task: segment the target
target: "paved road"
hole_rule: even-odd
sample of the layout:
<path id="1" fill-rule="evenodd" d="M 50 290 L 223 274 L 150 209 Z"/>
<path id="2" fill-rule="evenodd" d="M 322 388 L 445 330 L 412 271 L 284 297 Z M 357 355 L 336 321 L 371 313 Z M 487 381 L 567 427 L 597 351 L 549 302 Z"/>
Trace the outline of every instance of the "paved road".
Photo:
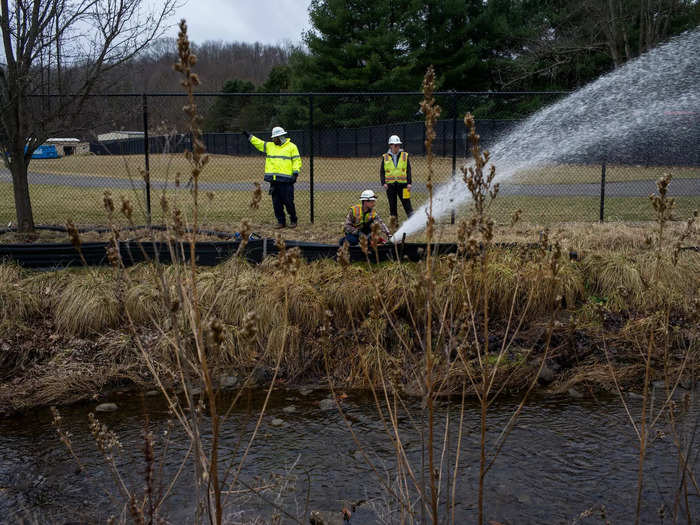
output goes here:
<path id="1" fill-rule="evenodd" d="M 144 188 L 144 181 L 112 177 L 30 172 L 28 175 L 30 184 L 36 184 L 90 188 L 119 189 Z M 502 183 L 500 195 L 545 196 L 563 197 L 570 196 L 600 196 L 600 183 L 547 184 L 539 185 Z M 638 180 L 640 181 L 606 182 L 605 195 L 611 197 L 645 197 L 656 190 L 656 183 L 652 180 Z M 373 186 L 373 183 L 358 181 L 341 181 L 337 182 L 317 182 L 314 186 L 315 191 L 361 191 Z M 677 196 L 700 196 L 700 179 L 673 179 L 669 194 Z M 200 184 L 201 191 L 252 191 L 253 183 L 216 183 L 204 182 Z M 0 172 L 0 182 L 11 182 L 10 172 L 4 167 Z M 154 181 L 150 184 L 153 190 L 163 189 L 167 184 L 161 181 Z M 295 187 L 299 190 L 309 190 L 309 182 L 300 181 Z M 414 184 L 414 191 L 425 191 L 425 184 Z M 173 187 L 172 180 L 167 186 Z M 186 189 L 183 184 L 181 189 Z"/>

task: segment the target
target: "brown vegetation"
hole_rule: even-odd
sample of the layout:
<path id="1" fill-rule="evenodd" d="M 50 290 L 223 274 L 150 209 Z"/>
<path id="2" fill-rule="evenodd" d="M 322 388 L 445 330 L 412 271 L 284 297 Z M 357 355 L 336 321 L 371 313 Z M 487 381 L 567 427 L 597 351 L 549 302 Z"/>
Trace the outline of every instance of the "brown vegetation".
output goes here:
<path id="1" fill-rule="evenodd" d="M 241 327 L 252 321 L 264 349 L 276 346 L 282 336 L 281 318 L 288 317 L 291 331 L 282 359 L 283 375 L 288 382 L 316 382 L 324 380 L 323 352 L 329 351 L 332 378 L 347 387 L 369 387 L 360 363 L 373 362 L 371 377 L 378 377 L 378 366 L 400 378 L 407 390 L 411 390 L 409 371 L 403 369 L 402 351 L 382 314 L 375 293 L 382 293 L 388 310 L 397 315 L 400 328 L 410 333 L 410 316 L 423 319 L 425 304 L 419 264 L 393 263 L 374 268 L 355 265 L 344 270 L 332 260 L 303 264 L 296 276 L 287 275 L 270 260 L 255 268 L 234 258 L 222 265 L 197 271 L 197 280 L 203 306 L 224 323 L 225 343 L 219 354 L 211 356 L 213 366 L 240 371 L 255 363 L 258 349 L 241 344 Z M 9 263 L 0 267 L 0 334 L 4 384 L 0 388 L 0 402 L 4 411 L 60 402 L 97 394 L 106 383 L 118 384 L 125 377 L 143 386 L 152 382 L 144 372 L 121 309 L 151 337 L 151 351 L 165 369 L 171 362 L 153 324 L 169 325 L 153 279 L 155 266 L 146 264 L 126 269 L 130 282 L 120 306 L 117 296 L 117 283 L 111 269 L 90 269 L 68 272 L 31 273 Z M 597 364 L 604 366 L 601 341 L 604 334 L 624 366 L 637 362 L 633 345 L 643 326 L 651 322 L 661 298 L 645 290 L 650 255 L 631 255 L 599 251 L 578 261 L 563 261 L 559 277 L 566 308 L 561 312 L 552 359 L 565 365 L 559 379 L 568 389 L 577 377 L 594 387 L 612 387 L 608 373 L 597 379 L 584 371 Z M 537 263 L 515 250 L 493 250 L 488 269 L 489 310 L 495 324 L 507 319 L 515 283 L 519 282 L 514 308 L 522 309 L 529 296 L 533 296 L 518 347 L 540 343 L 541 321 L 550 313 L 555 301 L 545 296 L 537 273 Z M 676 270 L 662 272 L 659 281 L 672 307 L 672 327 L 679 343 L 698 339 L 696 323 L 700 253 L 682 251 Z M 461 302 L 479 274 L 466 275 L 466 280 L 448 281 L 453 259 L 443 257 L 434 263 L 436 301 Z M 55 380 L 58 362 L 65 367 L 60 376 L 73 372 L 84 378 L 88 369 L 105 379 L 91 384 Z M 173 282 L 178 269 L 168 266 L 163 274 Z M 640 374 L 624 377 L 626 385 L 641 381 Z M 524 373 L 532 373 L 530 363 L 520 363 Z M 260 364 L 272 367 L 272 355 Z M 375 334 L 380 334 L 381 348 L 375 346 Z M 519 363 L 516 350 L 508 359 Z M 352 334 L 354 321 L 360 345 Z M 285 292 L 289 294 L 288 307 L 284 302 Z M 568 370 L 579 365 L 586 368 Z"/>

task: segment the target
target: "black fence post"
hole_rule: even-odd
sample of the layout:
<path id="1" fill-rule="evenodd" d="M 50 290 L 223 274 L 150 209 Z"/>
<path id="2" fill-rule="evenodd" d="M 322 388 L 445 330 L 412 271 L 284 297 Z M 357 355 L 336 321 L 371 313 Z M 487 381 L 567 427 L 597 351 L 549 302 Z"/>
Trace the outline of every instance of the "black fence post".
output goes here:
<path id="1" fill-rule="evenodd" d="M 151 210 L 151 195 L 150 172 L 150 161 L 149 156 L 150 150 L 148 128 L 148 114 L 147 95 L 143 92 L 142 97 L 143 127 L 144 131 L 144 149 L 145 171 L 145 186 L 146 208 L 146 222 L 150 228 L 152 219 Z"/>
<path id="2" fill-rule="evenodd" d="M 314 224 L 314 131 L 313 114 L 314 112 L 313 95 L 309 95 L 309 133 L 310 137 L 309 144 L 309 173 L 310 207 L 310 222 Z"/>
<path id="3" fill-rule="evenodd" d="M 604 211 L 605 191 L 606 169 L 606 162 L 607 161 L 603 160 L 601 172 L 601 181 L 600 200 L 599 222 L 604 222 Z"/>
<path id="4" fill-rule="evenodd" d="M 452 107 L 452 169 L 451 178 L 454 179 L 456 175 L 457 142 L 457 97 L 454 91 L 451 95 Z M 451 212 L 450 224 L 455 224 L 455 209 L 452 207 Z"/>

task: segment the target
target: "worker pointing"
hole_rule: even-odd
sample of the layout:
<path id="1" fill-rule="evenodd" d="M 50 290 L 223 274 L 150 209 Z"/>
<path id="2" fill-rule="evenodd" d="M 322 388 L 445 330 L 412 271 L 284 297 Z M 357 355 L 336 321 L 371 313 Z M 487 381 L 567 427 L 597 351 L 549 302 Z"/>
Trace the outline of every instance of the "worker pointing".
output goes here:
<path id="1" fill-rule="evenodd" d="M 352 246 L 358 245 L 361 235 L 370 238 L 372 224 L 376 222 L 388 240 L 391 235 L 389 229 L 379 216 L 375 209 L 376 201 L 376 194 L 371 190 L 364 190 L 360 197 L 360 203 L 355 205 L 351 206 L 343 227 L 345 236 L 338 242 L 342 246 L 346 241 Z"/>
<path id="2" fill-rule="evenodd" d="M 411 216 L 413 211 L 410 199 L 410 192 L 412 185 L 412 180 L 411 167 L 408 155 L 401 147 L 402 143 L 398 135 L 393 135 L 388 139 L 389 149 L 382 157 L 380 168 L 380 181 L 386 191 L 389 203 L 390 215 L 398 218 L 397 205 L 397 197 L 400 199 L 407 217 Z"/>
<path id="3" fill-rule="evenodd" d="M 272 198 L 274 212 L 277 222 L 275 229 L 284 228 L 286 224 L 285 207 L 289 216 L 291 228 L 295 228 L 297 224 L 297 216 L 294 201 L 294 184 L 298 177 L 302 164 L 297 146 L 286 137 L 287 133 L 282 127 L 277 126 L 272 129 L 271 135 L 272 141 L 264 141 L 244 130 L 243 133 L 253 146 L 266 155 L 264 181 L 271 183 L 269 192 Z"/>

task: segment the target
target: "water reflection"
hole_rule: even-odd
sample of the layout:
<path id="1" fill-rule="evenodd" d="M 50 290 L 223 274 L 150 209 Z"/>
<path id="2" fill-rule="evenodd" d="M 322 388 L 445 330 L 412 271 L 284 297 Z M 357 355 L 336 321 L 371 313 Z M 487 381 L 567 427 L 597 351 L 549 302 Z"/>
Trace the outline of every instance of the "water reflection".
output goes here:
<path id="1" fill-rule="evenodd" d="M 486 514 L 489 519 L 513 523 L 569 523 L 587 508 L 606 506 L 606 517 L 614 522 L 628 522 L 634 510 L 637 476 L 637 439 L 618 398 L 580 402 L 548 398 L 536 399 L 523 413 L 487 479 Z M 365 461 L 338 410 L 321 410 L 317 404 L 327 393 L 318 391 L 306 397 L 295 391 L 276 392 L 241 472 L 242 480 L 253 486 L 266 488 L 266 497 L 277 501 L 292 515 L 302 514 L 308 497 L 312 509 L 339 510 L 345 501 L 373 500 L 375 508 L 386 509 L 386 491 Z M 54 432 L 48 410 L 0 422 L 0 515 L 27 518 L 34 516 L 42 522 L 102 521 L 123 511 L 111 478 L 88 430 L 87 414 L 95 405 L 78 405 L 61 410 L 66 428 L 72 432 L 74 449 L 87 469 L 79 471 Z M 141 491 L 144 484 L 143 432 L 146 425 L 157 437 L 158 462 L 156 468 L 165 484 L 180 467 L 189 445 L 178 427 L 169 423 L 166 405 L 156 397 L 116 398 L 121 410 L 99 417 L 118 433 L 123 449 L 117 463 L 129 485 Z M 342 402 L 348 420 L 372 462 L 385 478 L 395 468 L 394 451 L 371 398 L 356 393 Z M 654 441 L 647 460 L 644 516 L 656 522 L 661 503 L 672 504 L 678 477 L 676 452 L 670 437 Z M 475 518 L 479 450 L 478 413 L 475 406 L 467 406 L 456 496 L 458 521 L 472 522 Z M 222 427 L 222 461 L 238 464 L 254 427 L 262 396 L 251 392 Z M 166 514 L 172 522 L 192 521 L 192 466 L 188 463 L 165 504 Z M 269 504 L 235 490 L 229 497 L 232 518 L 272 512 Z M 406 415 L 400 418 L 402 442 L 417 472 L 421 469 L 421 433 Z M 436 436 L 443 436 L 446 415 L 450 416 L 449 450 L 455 450 L 458 404 L 442 404 Z M 492 411 L 489 436 L 496 437 L 515 405 L 504 402 Z M 370 505 L 364 504 L 356 520 L 374 520 Z M 696 400 L 688 418 L 697 423 L 700 410 Z M 415 422 L 420 426 L 419 406 L 411 405 Z M 160 456 L 167 432 L 168 456 Z M 698 513 L 700 501 L 696 495 L 690 502 Z M 284 420 L 280 426 L 271 425 L 273 417 Z M 454 465 L 454 456 L 445 457 L 446 464 Z M 436 445 L 436 458 L 440 458 L 441 442 Z M 283 411 L 293 404 L 295 411 Z"/>

